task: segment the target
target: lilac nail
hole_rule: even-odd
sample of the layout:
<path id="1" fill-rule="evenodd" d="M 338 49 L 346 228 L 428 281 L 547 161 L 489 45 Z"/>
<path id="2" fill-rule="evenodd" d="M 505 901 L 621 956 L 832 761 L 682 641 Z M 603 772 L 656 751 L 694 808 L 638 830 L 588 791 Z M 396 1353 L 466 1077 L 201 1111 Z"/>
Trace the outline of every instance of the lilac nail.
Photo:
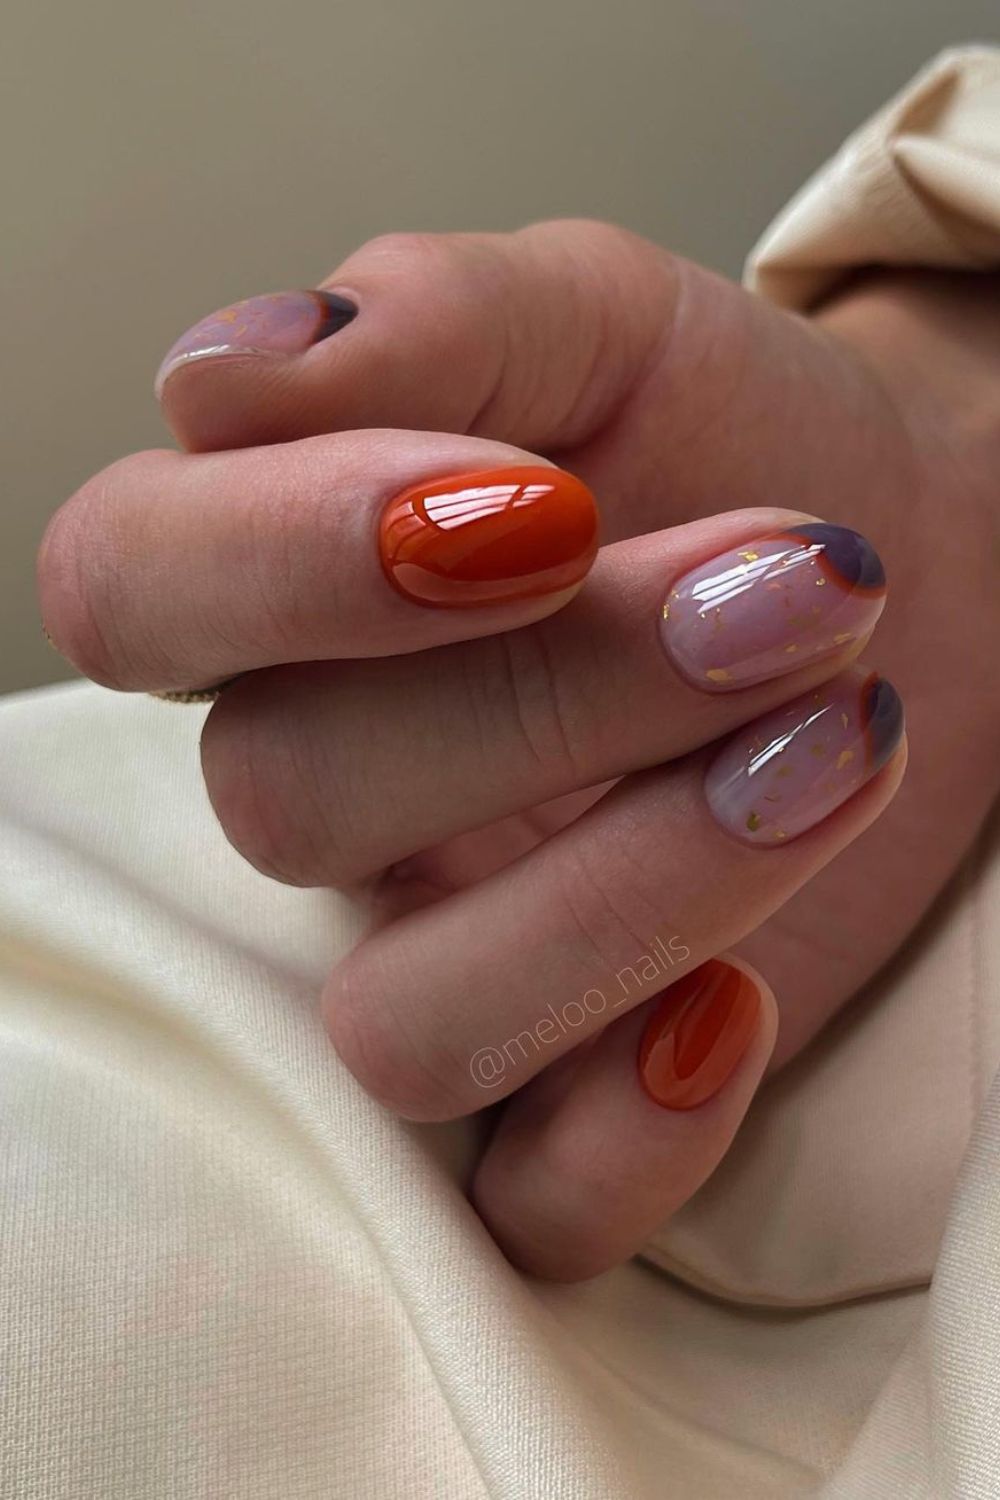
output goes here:
<path id="1" fill-rule="evenodd" d="M 252 297 L 213 313 L 185 332 L 168 351 L 157 374 L 155 388 L 159 396 L 168 377 L 182 365 L 198 360 L 227 356 L 256 354 L 289 355 L 300 353 L 341 329 L 356 316 L 358 308 L 345 298 L 320 290 L 282 292 Z"/>
<path id="2" fill-rule="evenodd" d="M 680 673 L 692 684 L 707 691 L 730 691 L 779 676 L 844 647 L 871 631 L 885 605 L 885 576 L 879 557 L 867 540 L 852 530 L 823 523 L 806 523 L 731 550 L 687 573 L 673 585 L 662 608 L 661 635 L 666 652 Z"/>
<path id="3" fill-rule="evenodd" d="M 826 817 L 852 795 L 888 761 L 900 742 L 904 721 L 902 705 L 893 687 L 876 673 L 856 664 L 817 691 L 809 692 L 741 729 L 722 749 L 707 771 L 705 793 L 713 814 L 726 830 L 749 844 L 774 845 L 796 837 Z"/>

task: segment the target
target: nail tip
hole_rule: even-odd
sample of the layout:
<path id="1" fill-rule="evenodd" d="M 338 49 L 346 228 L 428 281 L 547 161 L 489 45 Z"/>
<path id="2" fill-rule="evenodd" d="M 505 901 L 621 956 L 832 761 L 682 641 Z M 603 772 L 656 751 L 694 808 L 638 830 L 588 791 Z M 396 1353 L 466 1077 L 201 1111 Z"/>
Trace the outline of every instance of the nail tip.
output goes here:
<path id="1" fill-rule="evenodd" d="M 180 361 L 176 359 L 168 357 L 161 363 L 156 372 L 153 383 L 153 389 L 155 400 L 161 401 L 166 384 L 170 376 L 179 365 Z"/>
<path id="2" fill-rule="evenodd" d="M 881 769 L 893 755 L 901 742 L 905 726 L 905 712 L 901 697 L 891 682 L 874 672 L 867 680 L 863 688 L 863 712 L 870 750 L 872 770 Z"/>
<path id="3" fill-rule="evenodd" d="M 862 534 L 848 527 L 822 522 L 804 524 L 791 529 L 790 534 L 799 537 L 804 537 L 823 547 L 823 559 L 835 570 L 845 587 L 852 589 L 877 590 L 886 587 L 886 575 L 880 556 L 870 541 Z"/>

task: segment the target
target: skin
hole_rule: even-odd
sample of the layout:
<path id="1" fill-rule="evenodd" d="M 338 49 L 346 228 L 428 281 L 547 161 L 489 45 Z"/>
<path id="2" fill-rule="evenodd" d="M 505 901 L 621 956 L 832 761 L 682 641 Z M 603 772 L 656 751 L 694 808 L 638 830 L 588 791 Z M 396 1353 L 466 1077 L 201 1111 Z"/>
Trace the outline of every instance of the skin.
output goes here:
<path id="1" fill-rule="evenodd" d="M 762 1076 L 797 1053 L 897 950 L 957 866 L 996 795 L 1000 750 L 997 474 L 1000 305 L 993 276 L 873 275 L 845 288 L 809 321 L 777 310 L 627 232 L 589 221 L 552 221 L 508 235 L 387 236 L 362 247 L 325 284 L 362 308 L 350 326 L 300 355 L 193 361 L 167 379 L 163 408 L 186 453 L 137 454 L 96 477 L 55 516 L 38 564 L 43 614 L 52 638 L 88 675 L 117 688 L 178 688 L 244 672 L 209 713 L 202 746 L 207 788 L 230 840 L 263 871 L 300 884 L 373 885 L 380 926 L 331 976 L 323 1003 L 339 1054 L 376 1097 L 413 1118 L 448 1118 L 486 1103 L 469 1056 L 606 981 L 667 926 L 691 951 L 684 969 L 726 948 L 764 976 L 758 1035 L 718 1096 L 690 1113 L 660 1109 L 638 1089 L 634 1056 L 655 988 L 638 989 L 612 1022 L 600 1016 L 523 1057 L 488 1097 L 508 1099 L 473 1184 L 474 1201 L 504 1250 L 529 1271 L 566 1279 L 593 1274 L 628 1254 L 699 1186 L 725 1151 Z M 713 741 L 840 669 L 849 655 L 730 695 L 704 695 L 678 679 L 644 634 L 668 575 L 803 514 L 857 528 L 874 542 L 888 573 L 890 604 L 863 659 L 893 681 L 905 702 L 912 762 L 900 790 L 906 747 L 850 802 L 787 848 L 740 847 L 709 818 L 699 784 Z M 425 476 L 541 459 L 568 467 L 598 494 L 605 547 L 579 593 L 474 611 L 424 611 L 393 594 L 376 568 L 371 527 L 388 497 Z"/>

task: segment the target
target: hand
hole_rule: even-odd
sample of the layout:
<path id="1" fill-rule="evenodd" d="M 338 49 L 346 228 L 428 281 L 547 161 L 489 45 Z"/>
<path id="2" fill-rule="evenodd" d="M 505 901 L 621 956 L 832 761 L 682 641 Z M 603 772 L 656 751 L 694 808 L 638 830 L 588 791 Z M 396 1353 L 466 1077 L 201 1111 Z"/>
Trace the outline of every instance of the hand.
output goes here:
<path id="1" fill-rule="evenodd" d="M 776 1024 L 770 991 L 710 970 L 741 1044 L 714 1093 L 691 1109 L 653 1104 L 649 1093 L 671 1094 L 652 1049 L 642 1089 L 633 1060 L 657 990 L 734 943 L 766 974 L 782 1005 L 777 1061 L 793 1054 L 898 946 L 964 850 L 995 790 L 1000 713 L 990 677 L 997 604 L 992 571 L 992 317 L 962 280 L 866 283 L 811 324 L 767 308 L 728 284 L 610 226 L 566 221 L 502 236 L 387 237 L 362 248 L 328 283 L 341 302 L 299 297 L 251 307 L 250 339 L 273 352 L 236 353 L 248 312 L 196 332 L 167 363 L 164 408 L 191 455 L 145 454 L 112 467 L 65 506 L 49 530 L 39 563 L 44 615 L 53 638 L 92 677 L 120 688 L 177 688 L 245 672 L 210 712 L 202 747 L 208 788 L 230 838 L 260 869 L 307 884 L 345 884 L 379 874 L 386 924 L 340 965 L 327 990 L 330 1031 L 350 1067 L 389 1106 L 423 1119 L 470 1111 L 485 1102 L 475 1060 L 496 1048 L 507 1062 L 489 1101 L 512 1094 L 474 1184 L 479 1208 L 512 1258 L 544 1275 L 588 1275 L 627 1253 L 698 1186 L 724 1151 L 768 1062 Z M 856 727 L 857 683 L 844 673 L 872 621 L 855 609 L 848 640 L 793 668 L 767 628 L 744 687 L 737 651 L 728 682 L 699 681 L 670 619 L 662 652 L 655 624 L 668 587 L 710 560 L 802 527 L 804 515 L 863 529 L 886 560 L 894 596 L 877 652 L 905 695 L 919 756 L 900 798 L 860 845 L 823 870 L 887 804 L 902 771 L 903 750 L 827 818 L 830 792 L 804 795 L 806 826 L 766 850 L 782 829 L 747 803 L 739 775 L 711 779 L 713 814 L 700 791 L 708 743 L 731 731 L 759 738 L 755 721 L 833 680 Z M 392 589 L 376 562 L 375 521 L 389 495 L 432 477 L 538 463 L 537 452 L 588 482 L 600 499 L 604 546 L 586 583 L 474 607 L 432 610 Z M 613 989 L 625 975 L 626 1003 L 541 1037 L 545 1016 Z M 643 964 L 659 940 L 676 963 Z M 594 786 L 625 777 L 596 807 Z"/>

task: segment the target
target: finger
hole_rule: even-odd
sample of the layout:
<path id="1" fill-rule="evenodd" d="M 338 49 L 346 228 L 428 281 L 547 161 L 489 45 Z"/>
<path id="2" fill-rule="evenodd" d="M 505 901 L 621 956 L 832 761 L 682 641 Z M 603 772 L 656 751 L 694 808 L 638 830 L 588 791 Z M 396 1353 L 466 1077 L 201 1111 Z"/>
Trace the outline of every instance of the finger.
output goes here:
<path id="1" fill-rule="evenodd" d="M 454 836 L 594 784 L 678 757 L 836 674 L 861 650 L 884 605 L 885 579 L 874 551 L 856 534 L 771 511 L 731 514 L 605 548 L 582 595 L 557 615 L 522 630 L 411 657 L 286 667 L 251 675 L 223 694 L 205 725 L 201 757 L 210 798 L 231 841 L 258 868 L 299 884 L 346 885 Z M 387 788 L 406 788 L 385 816 Z M 442 777 L 442 747 L 447 747 L 447 775 Z"/>
<path id="2" fill-rule="evenodd" d="M 601 422 L 646 357 L 673 301 L 674 281 L 671 258 L 636 236 L 600 223 L 570 221 L 532 226 L 513 234 L 391 234 L 370 241 L 349 257 L 319 290 L 286 292 L 248 299 L 199 321 L 167 352 L 156 381 L 164 413 L 183 445 L 196 451 L 278 442 L 313 434 L 375 426 L 473 432 L 499 437 L 503 432 L 537 433 L 540 443 L 571 443 Z"/>
<path id="3" fill-rule="evenodd" d="M 417 651 L 450 640 L 512 628 L 561 607 L 579 587 L 597 552 L 597 515 L 592 495 L 573 476 L 504 445 L 445 434 L 366 431 L 234 454 L 188 456 L 165 451 L 136 455 L 99 474 L 59 511 L 46 532 L 38 563 L 44 625 L 55 643 L 83 672 L 108 686 L 131 689 L 181 689 L 279 662 Z"/>
<path id="4" fill-rule="evenodd" d="M 477 1168 L 472 1200 L 500 1246 L 514 1263 L 531 1274 L 567 1281 L 594 1276 L 630 1256 L 699 1189 L 728 1150 L 766 1070 L 777 1033 L 778 1011 L 769 985 L 745 963 L 728 955 L 708 961 L 626 1016 L 610 1024 L 577 1063 L 573 1054 L 540 1074 L 507 1102 L 497 1129 Z M 564 1064 L 569 1070 L 568 1083 L 559 1075 Z"/>
<path id="5" fill-rule="evenodd" d="M 741 941 L 867 826 L 890 799 L 902 774 L 902 709 L 890 684 L 856 665 L 831 683 L 743 727 L 710 761 L 702 754 L 623 781 L 574 824 L 482 883 L 398 920 L 362 943 L 335 971 L 326 990 L 325 1011 L 335 1046 L 364 1085 L 387 1105 L 415 1118 L 447 1118 L 482 1106 L 484 1072 L 494 1072 L 494 1097 L 502 1097 L 663 985 L 656 943 L 681 956 L 676 976 Z"/>
<path id="6" fill-rule="evenodd" d="M 303 318 L 300 350 L 211 358 L 219 326 L 185 335 L 180 360 L 168 358 L 162 392 L 164 411 L 184 445 L 197 450 L 276 442 L 319 432 L 378 426 L 465 431 L 559 458 L 601 495 L 604 540 L 636 535 L 734 505 L 830 511 L 839 499 L 846 517 L 876 482 L 885 513 L 894 486 L 905 497 L 912 487 L 908 439 L 870 374 L 833 336 L 625 230 L 594 220 L 540 222 L 508 235 L 391 235 L 361 246 L 330 278 L 326 288 L 357 307 L 357 315 L 331 335 L 309 343 L 318 324 L 314 304 L 293 293 L 293 307 L 270 313 L 242 303 L 240 317 L 256 319 L 255 346 L 268 319 Z"/>

